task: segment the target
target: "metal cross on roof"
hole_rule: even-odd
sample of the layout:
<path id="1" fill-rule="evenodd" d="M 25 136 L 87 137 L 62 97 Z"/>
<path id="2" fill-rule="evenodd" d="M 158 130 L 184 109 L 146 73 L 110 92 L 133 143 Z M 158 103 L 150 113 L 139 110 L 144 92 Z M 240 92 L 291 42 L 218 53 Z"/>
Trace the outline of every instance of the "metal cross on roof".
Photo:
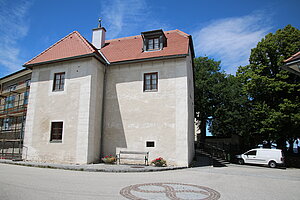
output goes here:
<path id="1" fill-rule="evenodd" d="M 101 23 L 102 19 L 100 17 L 98 20 L 99 24 L 98 22 L 98 28 L 102 27 L 101 26 Z"/>

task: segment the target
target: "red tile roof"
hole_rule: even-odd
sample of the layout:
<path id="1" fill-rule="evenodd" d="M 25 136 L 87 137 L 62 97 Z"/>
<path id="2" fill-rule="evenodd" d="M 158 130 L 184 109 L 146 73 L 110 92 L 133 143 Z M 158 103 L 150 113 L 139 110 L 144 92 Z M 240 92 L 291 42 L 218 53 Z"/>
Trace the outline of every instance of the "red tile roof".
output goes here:
<path id="1" fill-rule="evenodd" d="M 289 58 L 283 61 L 286 62 L 290 62 L 295 60 L 300 59 L 300 51 L 298 52 L 297 53 L 293 55 Z"/>
<path id="2" fill-rule="evenodd" d="M 188 54 L 189 44 L 189 35 L 185 33 L 178 30 L 173 30 L 164 32 L 167 39 L 167 47 L 164 47 L 163 50 L 157 51 L 152 51 L 144 52 L 142 51 L 143 43 L 141 35 L 123 38 L 110 40 L 106 40 L 106 45 L 100 50 L 108 60 L 111 63 L 115 62 L 126 61 L 130 60 L 143 59 L 155 57 L 169 56 L 176 55 Z"/>
<path id="3" fill-rule="evenodd" d="M 162 49 L 164 50 L 156 51 L 142 52 L 143 43 L 141 35 L 110 40 L 106 40 L 106 44 L 101 50 L 101 52 L 106 58 L 110 63 L 133 60 L 177 55 L 183 55 L 188 54 L 189 48 L 190 36 L 182 31 L 177 30 L 173 30 L 164 32 L 167 39 L 167 46 Z M 78 56 L 86 55 L 96 53 L 94 54 L 100 55 L 95 47 L 76 31 L 74 31 L 56 43 L 40 54 L 24 64 L 25 65 L 32 65 L 47 62 L 63 59 L 66 59 Z"/>
<path id="4" fill-rule="evenodd" d="M 78 32 L 74 31 L 41 53 L 29 61 L 24 64 L 25 65 L 29 65 L 46 62 L 56 60 L 74 57 L 88 54 L 97 53 L 98 53 L 96 49 Z"/>

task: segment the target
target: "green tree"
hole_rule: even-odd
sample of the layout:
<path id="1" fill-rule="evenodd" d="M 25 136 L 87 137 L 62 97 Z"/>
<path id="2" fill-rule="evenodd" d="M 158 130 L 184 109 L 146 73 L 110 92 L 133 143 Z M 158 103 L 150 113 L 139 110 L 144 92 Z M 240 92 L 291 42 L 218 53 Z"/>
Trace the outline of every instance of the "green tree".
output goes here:
<path id="1" fill-rule="evenodd" d="M 212 114 L 212 118 L 211 122 L 210 131 L 214 134 L 212 135 L 227 136 L 236 135 L 247 136 L 248 130 L 248 123 L 246 122 L 250 120 L 248 102 L 248 100 L 246 96 L 242 94 L 242 84 L 240 80 L 236 77 L 232 75 L 227 75 L 223 77 L 223 78 L 216 87 L 216 92 L 214 110 Z"/>
<path id="2" fill-rule="evenodd" d="M 194 63 L 195 69 L 194 67 L 195 85 L 195 106 L 194 104 L 196 118 L 200 123 L 198 128 L 200 129 L 201 133 L 201 137 L 200 141 L 204 142 L 206 134 L 206 127 L 209 120 L 213 113 L 215 102 L 215 98 L 217 89 L 213 89 L 218 86 L 218 84 L 223 77 L 225 76 L 224 73 L 220 72 L 220 62 L 212 60 L 207 57 L 199 57 L 194 59 Z"/>
<path id="3" fill-rule="evenodd" d="M 198 121 L 200 122 L 199 127 L 201 131 L 201 140 L 203 143 L 206 135 L 206 130 L 207 124 L 212 135 L 221 136 L 230 136 L 233 134 L 242 135 L 246 132 L 243 130 L 247 128 L 245 121 L 249 119 L 247 116 L 247 106 L 245 106 L 247 102 L 247 97 L 242 94 L 242 88 L 241 81 L 233 75 L 228 75 L 224 72 L 220 70 L 220 62 L 206 57 L 199 57 L 194 60 L 195 66 L 195 115 Z"/>
<path id="4" fill-rule="evenodd" d="M 253 119 L 249 125 L 252 132 L 249 134 L 256 138 L 257 143 L 261 142 L 264 140 L 271 141 L 276 141 L 279 146 L 283 149 L 286 140 L 293 141 L 295 138 L 300 136 L 300 81 L 299 77 L 280 68 L 284 63 L 283 61 L 300 50 L 300 30 L 289 25 L 282 29 L 277 30 L 275 34 L 270 33 L 263 38 L 251 52 L 248 66 L 238 68 L 237 76 L 243 83 L 243 93 L 247 96 L 249 100 L 251 119 Z"/>

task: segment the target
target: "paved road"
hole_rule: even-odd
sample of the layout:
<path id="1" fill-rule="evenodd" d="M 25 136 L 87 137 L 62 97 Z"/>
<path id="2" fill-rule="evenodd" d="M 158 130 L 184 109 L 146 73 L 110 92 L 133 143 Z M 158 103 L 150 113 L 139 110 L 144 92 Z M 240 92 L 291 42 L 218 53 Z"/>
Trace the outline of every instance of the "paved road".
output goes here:
<path id="1" fill-rule="evenodd" d="M 137 173 L 119 173 L 89 172 L 73 171 L 53 169 L 37 168 L 4 164 L 0 164 L 0 200 L 23 200 L 66 199 L 70 200 L 75 199 L 127 199 L 120 194 L 120 190 L 128 186 L 138 184 L 159 183 L 155 185 L 141 185 L 137 186 L 140 191 L 134 191 L 132 190 L 130 194 L 143 199 L 168 199 L 167 197 L 175 199 L 174 194 L 178 197 L 194 199 L 193 198 L 203 199 L 208 196 L 212 190 L 221 195 L 220 198 L 216 195 L 210 199 L 226 199 L 230 200 L 241 199 L 293 199 L 298 200 L 300 197 L 300 169 L 272 169 L 263 167 L 230 165 L 229 167 L 218 168 L 208 167 L 191 168 L 187 169 L 170 171 Z M 169 185 L 163 185 L 160 183 L 169 183 Z M 198 186 L 204 186 L 204 189 L 197 187 Z M 179 184 L 191 184 L 189 186 Z M 176 185 L 171 183 L 181 183 Z M 149 193 L 144 193 L 146 189 Z"/>

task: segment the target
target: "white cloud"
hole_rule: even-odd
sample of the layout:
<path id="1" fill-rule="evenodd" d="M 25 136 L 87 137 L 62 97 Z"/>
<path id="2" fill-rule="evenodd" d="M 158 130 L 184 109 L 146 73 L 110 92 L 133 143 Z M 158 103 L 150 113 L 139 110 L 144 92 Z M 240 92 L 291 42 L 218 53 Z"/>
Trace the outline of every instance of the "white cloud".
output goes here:
<path id="1" fill-rule="evenodd" d="M 116 38 L 117 36 L 124 35 L 128 34 L 128 31 L 133 29 L 137 27 L 142 21 L 146 13 L 146 4 L 145 0 L 125 0 L 127 1 L 119 0 L 106 0 L 101 2 L 101 18 L 103 19 L 103 23 L 107 30 L 109 30 L 107 33 L 109 38 Z"/>
<path id="2" fill-rule="evenodd" d="M 195 49 L 197 56 L 205 56 L 211 57 L 217 60 L 221 60 L 221 64 L 224 70 L 228 73 L 234 74 L 236 71 L 238 66 L 243 65 L 247 65 L 251 50 L 251 49 L 255 47 L 260 40 L 266 35 L 271 28 L 268 22 L 268 16 L 267 16 L 261 12 L 257 12 L 250 15 L 240 17 L 220 19 L 212 22 L 205 27 L 193 33 Z"/>
<path id="3" fill-rule="evenodd" d="M 0 0 L 0 39 L 1 37 L 0 44 L 0 61 L 1 71 L 6 73 L 10 73 L 19 69 L 22 67 L 23 62 L 20 58 L 20 48 L 18 45 L 18 40 L 26 36 L 28 31 L 29 27 L 28 23 L 25 17 L 31 3 L 28 1 L 8 1 Z"/>
<path id="4" fill-rule="evenodd" d="M 158 29 L 162 29 L 166 30 L 170 27 L 157 19 L 151 13 L 151 5 L 147 4 L 146 0 L 101 0 L 101 9 L 100 16 L 102 20 L 102 25 L 106 28 L 107 32 L 107 38 L 110 39 L 127 36 L 131 36 L 135 34 L 138 34 L 143 31 Z"/>

